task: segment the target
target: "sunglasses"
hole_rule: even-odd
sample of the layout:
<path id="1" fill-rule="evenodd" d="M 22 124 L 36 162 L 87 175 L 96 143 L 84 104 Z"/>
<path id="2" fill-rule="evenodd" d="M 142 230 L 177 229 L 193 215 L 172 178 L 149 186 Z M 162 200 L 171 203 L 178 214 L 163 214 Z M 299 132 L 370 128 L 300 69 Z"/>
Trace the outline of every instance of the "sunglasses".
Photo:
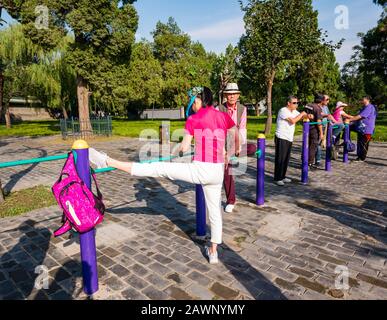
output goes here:
<path id="1" fill-rule="evenodd" d="M 299 105 L 299 102 L 293 102 L 290 104 L 295 105 Z"/>

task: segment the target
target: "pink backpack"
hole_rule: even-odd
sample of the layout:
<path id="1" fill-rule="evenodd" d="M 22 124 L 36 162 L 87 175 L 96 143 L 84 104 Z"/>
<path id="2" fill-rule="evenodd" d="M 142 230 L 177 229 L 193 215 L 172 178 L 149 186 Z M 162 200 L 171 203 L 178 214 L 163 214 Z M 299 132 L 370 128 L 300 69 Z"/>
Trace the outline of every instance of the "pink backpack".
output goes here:
<path id="1" fill-rule="evenodd" d="M 93 194 L 85 184 L 79 177 L 75 166 L 73 153 L 71 152 L 62 171 L 59 179 L 52 188 L 52 191 L 59 205 L 63 210 L 64 215 L 63 218 L 64 225 L 54 233 L 55 237 L 61 236 L 73 228 L 80 233 L 86 233 L 102 222 L 104 218 L 105 206 L 103 203 L 103 198 L 101 192 L 99 191 L 97 182 L 94 172 L 92 175 L 97 191 L 97 196 Z"/>

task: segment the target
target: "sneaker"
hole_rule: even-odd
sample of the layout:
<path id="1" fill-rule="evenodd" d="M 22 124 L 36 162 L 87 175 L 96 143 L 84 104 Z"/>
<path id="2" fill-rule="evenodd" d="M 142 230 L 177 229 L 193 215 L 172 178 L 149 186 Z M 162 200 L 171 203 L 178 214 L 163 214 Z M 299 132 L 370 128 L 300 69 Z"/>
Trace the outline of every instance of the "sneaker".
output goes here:
<path id="1" fill-rule="evenodd" d="M 92 148 L 90 148 L 89 151 L 89 158 L 90 162 L 96 166 L 99 169 L 107 168 L 108 167 L 107 162 L 108 157 L 105 153 L 99 152 L 96 150 Z"/>
<path id="2" fill-rule="evenodd" d="M 227 213 L 233 213 L 233 211 L 235 207 L 235 205 L 232 205 L 230 204 L 226 206 L 225 211 Z"/>
<path id="3" fill-rule="evenodd" d="M 315 165 L 309 165 L 309 171 L 314 171 L 318 170 L 318 167 Z"/>
<path id="4" fill-rule="evenodd" d="M 205 252 L 210 264 L 217 264 L 219 263 L 218 254 L 217 252 L 213 254 L 210 254 L 210 249 L 209 247 L 205 247 Z"/>
<path id="5" fill-rule="evenodd" d="M 285 182 L 283 181 L 277 181 L 275 182 L 277 186 L 285 186 Z"/>
<path id="6" fill-rule="evenodd" d="M 292 180 L 288 178 L 286 178 L 282 181 L 285 183 L 292 183 Z"/>
<path id="7" fill-rule="evenodd" d="M 320 168 L 321 166 L 321 162 L 316 162 L 316 164 L 314 165 L 316 168 Z"/>

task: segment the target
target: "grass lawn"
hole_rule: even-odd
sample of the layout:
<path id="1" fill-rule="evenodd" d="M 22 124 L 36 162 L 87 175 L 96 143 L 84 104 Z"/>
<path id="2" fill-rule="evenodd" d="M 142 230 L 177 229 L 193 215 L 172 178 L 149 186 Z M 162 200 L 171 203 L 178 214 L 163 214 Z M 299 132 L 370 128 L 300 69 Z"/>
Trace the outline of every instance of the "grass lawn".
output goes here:
<path id="1" fill-rule="evenodd" d="M 149 120 L 139 121 L 113 120 L 113 134 L 115 135 L 129 137 L 138 138 L 142 130 L 146 129 L 150 129 L 155 130 L 157 133 L 162 122 L 158 120 L 153 121 Z M 259 133 L 264 132 L 265 126 L 266 118 L 260 117 L 249 117 L 248 126 L 248 139 L 256 139 Z M 171 130 L 171 134 L 176 130 L 183 129 L 185 125 L 185 121 L 180 121 L 174 120 L 170 122 Z M 302 127 L 298 128 L 299 133 L 303 132 L 302 131 Z M 273 126 L 272 135 L 274 134 L 275 130 L 275 126 Z"/>
<path id="2" fill-rule="evenodd" d="M 19 123 L 13 123 L 11 129 L 7 129 L 5 125 L 1 124 L 0 127 L 0 137 L 15 136 L 28 136 L 32 137 L 43 136 L 48 136 L 60 134 L 59 121 L 51 120 L 53 121 L 27 121 Z"/>
<path id="3" fill-rule="evenodd" d="M 4 125 L 0 125 L 0 137 L 17 136 L 29 136 L 33 137 L 40 136 L 47 136 L 60 134 L 59 121 L 28 121 L 20 123 L 15 123 L 11 129 L 6 129 Z M 162 122 L 161 120 L 148 120 L 130 121 L 123 119 L 113 119 L 113 135 L 120 136 L 138 138 L 141 132 L 146 129 L 151 129 L 157 132 Z M 256 139 L 258 134 L 264 131 L 266 119 L 265 117 L 249 117 L 248 124 L 248 138 L 254 140 Z M 374 137 L 376 141 L 387 141 L 387 112 L 380 112 L 377 122 L 377 129 Z M 178 129 L 184 128 L 185 121 L 170 121 L 171 127 L 171 133 Z M 296 135 L 302 134 L 302 125 L 297 125 Z M 272 132 L 268 139 L 272 139 L 275 132 L 275 120 L 274 118 Z"/>
<path id="4" fill-rule="evenodd" d="M 49 207 L 55 205 L 56 201 L 49 187 L 39 186 L 33 188 L 27 189 L 20 191 L 11 193 L 6 195 L 4 203 L 0 203 L 0 218 L 15 216 L 30 212 L 37 209 Z"/>

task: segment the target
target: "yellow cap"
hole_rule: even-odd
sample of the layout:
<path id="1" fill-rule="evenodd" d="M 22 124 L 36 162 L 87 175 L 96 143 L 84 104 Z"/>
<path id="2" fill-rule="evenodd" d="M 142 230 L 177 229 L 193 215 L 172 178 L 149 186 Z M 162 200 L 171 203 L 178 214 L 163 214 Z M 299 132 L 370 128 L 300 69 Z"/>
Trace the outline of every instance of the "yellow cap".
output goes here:
<path id="1" fill-rule="evenodd" d="M 73 150 L 79 150 L 88 149 L 89 147 L 88 143 L 86 141 L 82 140 L 79 140 L 75 141 L 72 147 Z"/>
<path id="2" fill-rule="evenodd" d="M 258 139 L 266 139 L 266 136 L 263 134 L 259 134 L 258 137 Z"/>

